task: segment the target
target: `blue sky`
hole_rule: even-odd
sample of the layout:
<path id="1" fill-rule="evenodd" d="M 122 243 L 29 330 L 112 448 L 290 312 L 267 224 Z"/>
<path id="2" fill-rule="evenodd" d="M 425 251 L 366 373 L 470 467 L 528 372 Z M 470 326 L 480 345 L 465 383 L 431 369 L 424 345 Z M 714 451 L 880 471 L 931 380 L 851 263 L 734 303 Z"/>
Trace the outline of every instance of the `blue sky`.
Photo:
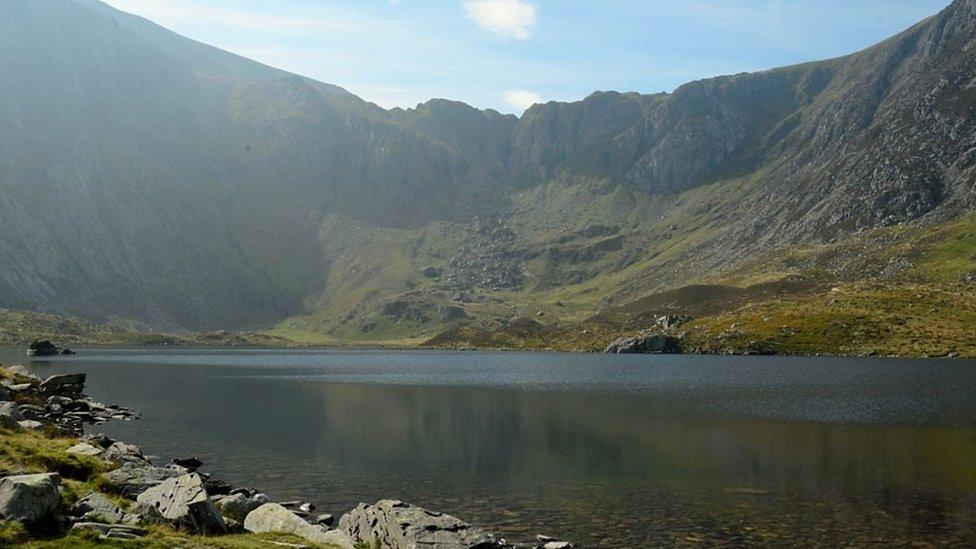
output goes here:
<path id="1" fill-rule="evenodd" d="M 385 107 L 410 107 L 434 97 L 458 99 L 479 107 L 520 114 L 532 101 L 577 100 L 596 90 L 653 92 L 670 91 L 684 82 L 716 75 L 758 70 L 841 55 L 864 48 L 902 30 L 949 5 L 947 0 L 348 0 L 106 0 L 115 7 L 144 16 L 182 34 L 268 64 L 340 86 Z"/>

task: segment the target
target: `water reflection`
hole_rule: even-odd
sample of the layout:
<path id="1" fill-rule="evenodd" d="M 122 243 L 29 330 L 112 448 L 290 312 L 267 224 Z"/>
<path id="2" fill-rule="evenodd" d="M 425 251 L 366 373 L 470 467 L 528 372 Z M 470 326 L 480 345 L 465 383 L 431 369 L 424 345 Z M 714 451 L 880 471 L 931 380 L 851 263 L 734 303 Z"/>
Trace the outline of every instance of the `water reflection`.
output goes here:
<path id="1" fill-rule="evenodd" d="M 391 385 L 315 381 L 308 365 L 277 356 L 275 365 L 243 364 L 241 359 L 207 366 L 177 361 L 80 360 L 36 366 L 45 371 L 88 369 L 92 395 L 142 410 L 140 422 L 106 425 L 108 434 L 129 440 L 166 459 L 190 453 L 205 460 L 209 470 L 230 481 L 257 486 L 282 499 L 309 498 L 327 511 L 340 512 L 360 502 L 393 496 L 456 514 L 518 540 L 544 532 L 592 546 L 620 547 L 665 544 L 862 545 L 928 543 L 976 546 L 976 430 L 971 417 L 972 371 L 942 371 L 927 385 L 892 368 L 859 372 L 840 387 L 824 389 L 814 362 L 805 375 L 808 382 L 770 388 L 764 383 L 722 386 L 703 368 L 699 387 L 688 380 L 677 390 L 620 391 L 569 384 L 558 391 L 485 384 Z M 770 402 L 801 417 L 817 416 L 825 406 L 845 406 L 830 413 L 863 421 L 786 421 L 778 414 L 751 413 Z M 916 410 L 911 422 L 864 421 L 882 412 L 886 403 L 897 415 Z M 521 368 L 530 369 L 534 355 L 522 355 Z M 724 366 L 749 370 L 734 358 Z M 764 362 L 763 379 L 774 374 Z"/>

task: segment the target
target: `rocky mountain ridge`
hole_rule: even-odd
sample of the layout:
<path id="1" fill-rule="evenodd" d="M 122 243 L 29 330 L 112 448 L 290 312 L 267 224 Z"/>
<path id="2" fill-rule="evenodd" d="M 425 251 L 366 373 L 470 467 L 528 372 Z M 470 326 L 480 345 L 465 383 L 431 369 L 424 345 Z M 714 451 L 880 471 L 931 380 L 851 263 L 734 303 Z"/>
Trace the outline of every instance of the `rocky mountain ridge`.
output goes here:
<path id="1" fill-rule="evenodd" d="M 976 62 L 976 1 L 957 0 L 941 13 L 872 48 L 843 58 L 690 83 L 669 94 L 598 92 L 579 102 L 536 105 L 519 118 L 443 100 L 388 112 L 337 87 L 279 71 L 191 41 L 93 0 L 12 0 L 0 6 L 0 86 L 6 99 L 0 106 L 0 224 L 6 237 L 0 243 L 0 305 L 163 329 L 268 328 L 338 339 L 412 337 L 472 319 L 491 323 L 538 311 L 568 320 L 593 314 L 605 306 L 690 282 L 710 273 L 727 272 L 772 248 L 845 239 L 878 227 L 945 222 L 972 211 L 976 197 Z M 390 304 L 402 301 L 423 313 L 404 317 Z M 470 220 L 476 218 L 498 224 L 485 232 Z M 587 236 L 598 227 L 614 227 L 613 234 Z M 425 276 L 428 266 L 444 275 Z"/>

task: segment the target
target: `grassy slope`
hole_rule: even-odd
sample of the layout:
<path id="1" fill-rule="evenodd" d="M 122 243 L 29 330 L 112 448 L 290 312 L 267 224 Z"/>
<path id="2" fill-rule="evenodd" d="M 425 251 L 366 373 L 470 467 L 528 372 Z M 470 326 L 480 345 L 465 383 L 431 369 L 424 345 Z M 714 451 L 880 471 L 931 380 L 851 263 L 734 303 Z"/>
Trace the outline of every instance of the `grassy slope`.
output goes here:
<path id="1" fill-rule="evenodd" d="M 757 353 L 854 355 L 947 356 L 976 357 L 976 216 L 928 227 L 902 226 L 878 230 L 838 243 L 777 251 L 728 273 L 702 277 L 701 284 L 653 294 L 621 306 L 608 308 L 585 320 L 567 325 L 551 325 L 523 319 L 492 331 L 469 326 L 451 329 L 428 342 L 434 347 L 481 347 L 597 351 L 617 335 L 631 335 L 654 327 L 657 316 L 667 314 L 691 317 L 690 321 L 671 332 L 685 334 L 685 348 L 710 353 Z"/>

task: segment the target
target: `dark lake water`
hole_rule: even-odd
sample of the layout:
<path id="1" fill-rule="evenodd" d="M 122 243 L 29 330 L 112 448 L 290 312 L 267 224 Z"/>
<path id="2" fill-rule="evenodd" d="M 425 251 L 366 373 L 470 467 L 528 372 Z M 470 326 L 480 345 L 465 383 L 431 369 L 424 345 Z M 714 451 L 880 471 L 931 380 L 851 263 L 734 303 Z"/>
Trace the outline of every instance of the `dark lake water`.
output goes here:
<path id="1" fill-rule="evenodd" d="M 656 545 L 877 546 L 924 544 L 976 547 L 976 362 L 869 359 L 829 359 L 375 351 L 140 349 L 82 349 L 81 355 L 31 363 L 10 350 L 0 361 L 29 363 L 37 374 L 87 371 L 89 394 L 100 400 L 136 408 L 143 414 L 139 422 L 103 424 L 98 430 L 136 444 L 161 460 L 193 454 L 206 462 L 205 469 L 234 484 L 259 488 L 278 500 L 303 499 L 337 515 L 361 502 L 393 497 L 460 516 L 514 541 L 544 533 L 589 547 L 643 547 Z"/>

